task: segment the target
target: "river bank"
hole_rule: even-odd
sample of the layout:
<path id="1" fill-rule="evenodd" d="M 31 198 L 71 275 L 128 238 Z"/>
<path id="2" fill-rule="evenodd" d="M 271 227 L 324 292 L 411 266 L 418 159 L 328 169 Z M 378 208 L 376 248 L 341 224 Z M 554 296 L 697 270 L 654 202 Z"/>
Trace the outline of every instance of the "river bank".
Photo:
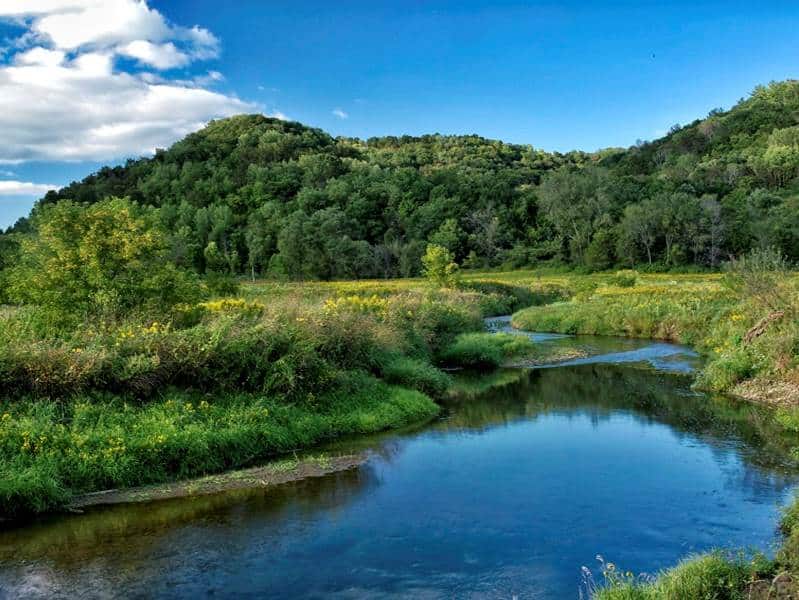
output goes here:
<path id="1" fill-rule="evenodd" d="M 196 597 L 216 593 L 270 593 L 274 595 L 418 595 L 442 597 L 472 593 L 491 596 L 577 597 L 583 565 L 602 580 L 595 557 L 597 553 L 636 573 L 653 573 L 695 551 L 753 546 L 767 550 L 773 545 L 777 505 L 787 500 L 798 475 L 790 455 L 791 439 L 765 408 L 691 392 L 689 376 L 636 363 L 591 363 L 573 366 L 456 374 L 452 397 L 442 398 L 443 414 L 422 427 L 336 441 L 318 453 L 369 458 L 363 464 L 323 476 L 276 485 L 149 502 L 87 507 L 83 514 L 43 517 L 27 526 L 0 531 L 0 593 L 35 598 L 78 592 L 91 596 L 110 589 L 168 597 Z M 614 358 L 646 343 L 604 338 L 594 341 Z M 657 512 L 665 493 L 679 510 Z"/>

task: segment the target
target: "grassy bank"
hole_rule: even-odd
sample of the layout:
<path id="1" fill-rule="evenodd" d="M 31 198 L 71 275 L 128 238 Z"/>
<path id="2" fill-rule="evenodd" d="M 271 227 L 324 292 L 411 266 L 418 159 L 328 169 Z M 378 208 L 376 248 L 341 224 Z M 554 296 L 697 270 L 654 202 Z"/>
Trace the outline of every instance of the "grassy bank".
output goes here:
<path id="1" fill-rule="evenodd" d="M 123 321 L 86 322 L 67 328 L 54 326 L 34 307 L 5 309 L 0 320 L 0 515 L 12 517 L 62 508 L 77 494 L 216 473 L 345 435 L 368 433 L 429 418 L 439 410 L 433 400 L 447 392 L 452 378 L 439 368 L 463 333 L 481 331 L 483 316 L 508 312 L 534 300 L 531 289 L 499 284 L 467 284 L 456 290 L 435 290 L 418 280 L 400 282 L 347 282 L 339 284 L 245 285 L 240 296 L 175 307 L 168 315 L 131 315 Z"/>
<path id="2" fill-rule="evenodd" d="M 799 498 L 795 500 L 785 511 L 780 525 L 784 540 L 774 559 L 769 559 L 763 555 L 740 552 L 714 552 L 686 558 L 673 568 L 664 571 L 652 578 L 642 578 L 623 571 L 613 563 L 604 563 L 602 572 L 604 580 L 601 585 L 592 590 L 594 600 L 680 600 L 689 598 L 699 600 L 766 600 L 770 598 L 796 598 L 799 593 L 799 532 Z"/>
<path id="3" fill-rule="evenodd" d="M 514 315 L 512 324 L 520 329 L 579 334 L 616 335 L 673 341 L 690 345 L 704 355 L 706 362 L 697 379 L 698 386 L 704 389 L 732 393 L 752 399 L 783 404 L 799 404 L 799 324 L 796 318 L 799 307 L 796 276 L 782 277 L 773 288 L 773 298 L 758 298 L 732 288 L 722 275 L 681 276 L 669 275 L 638 275 L 634 283 L 624 282 L 621 286 L 614 276 L 566 279 L 562 284 L 575 291 L 569 300 L 523 309 Z"/>
<path id="4" fill-rule="evenodd" d="M 334 389 L 316 398 L 314 403 L 287 403 L 284 399 L 248 393 L 226 394 L 215 396 L 171 390 L 141 406 L 113 396 L 80 396 L 63 401 L 27 400 L 0 404 L 0 451 L 3 457 L 0 499 L 6 517 L 49 510 L 66 505 L 74 495 L 86 492 L 140 485 L 224 471 L 268 457 L 316 444 L 338 436 L 369 433 L 430 418 L 438 412 L 438 406 L 424 394 L 404 388 L 386 385 L 363 372 L 343 373 Z"/>

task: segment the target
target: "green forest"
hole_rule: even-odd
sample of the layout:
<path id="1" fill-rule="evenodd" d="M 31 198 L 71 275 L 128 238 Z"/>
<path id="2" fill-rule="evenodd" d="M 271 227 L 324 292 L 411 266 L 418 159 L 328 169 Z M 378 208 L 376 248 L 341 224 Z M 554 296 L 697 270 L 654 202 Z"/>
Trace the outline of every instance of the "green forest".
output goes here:
<path id="1" fill-rule="evenodd" d="M 611 148 L 595 152 L 550 153 L 527 145 L 515 145 L 476 136 L 425 135 L 421 137 L 335 138 L 320 130 L 259 115 L 243 115 L 213 122 L 154 156 L 103 169 L 39 200 L 29 218 L 21 220 L 0 237 L 0 268 L 12 261 L 20 236 L 36 227 L 38 217 L 61 201 L 92 204 L 110 197 L 128 198 L 151 212 L 169 236 L 169 255 L 176 266 L 207 274 L 231 274 L 296 280 L 405 277 L 419 274 L 421 259 L 429 242 L 447 248 L 461 266 L 480 268 L 561 265 L 592 271 L 631 266 L 640 270 L 684 270 L 714 268 L 755 248 L 775 247 L 792 263 L 799 259 L 799 82 L 790 80 L 759 87 L 728 111 L 716 110 L 686 126 L 675 125 L 664 138 L 623 149 Z"/>

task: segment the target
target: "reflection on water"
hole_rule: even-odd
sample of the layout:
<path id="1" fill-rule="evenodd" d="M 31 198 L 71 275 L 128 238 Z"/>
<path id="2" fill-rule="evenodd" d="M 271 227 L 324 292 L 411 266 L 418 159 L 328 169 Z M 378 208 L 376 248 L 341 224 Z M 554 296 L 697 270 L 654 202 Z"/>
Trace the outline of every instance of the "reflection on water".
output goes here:
<path id="1" fill-rule="evenodd" d="M 592 364 L 546 370 L 506 370 L 487 376 L 461 376 L 460 394 L 449 402 L 443 418 L 426 427 L 338 444 L 331 451 L 368 449 L 372 458 L 358 469 L 269 489 L 92 510 L 82 515 L 51 518 L 29 526 L 0 533 L 0 596 L 179 597 L 250 594 L 278 597 L 469 596 L 576 598 L 582 565 L 592 565 L 598 553 L 634 571 L 657 571 L 689 553 L 719 545 L 771 547 L 779 502 L 786 500 L 798 474 L 788 455 L 791 441 L 776 429 L 767 410 L 692 393 L 687 378 L 637 366 Z"/>

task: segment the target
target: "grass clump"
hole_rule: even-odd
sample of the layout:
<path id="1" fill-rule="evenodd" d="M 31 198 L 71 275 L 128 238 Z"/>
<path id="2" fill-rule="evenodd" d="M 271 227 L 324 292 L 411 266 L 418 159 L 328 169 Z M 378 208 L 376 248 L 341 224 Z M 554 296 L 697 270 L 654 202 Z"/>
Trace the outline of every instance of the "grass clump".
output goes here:
<path id="1" fill-rule="evenodd" d="M 387 382 L 421 391 L 433 397 L 441 397 L 452 384 L 452 378 L 448 375 L 429 363 L 423 360 L 406 356 L 393 356 L 387 359 L 381 369 L 382 378 Z"/>
<path id="2" fill-rule="evenodd" d="M 610 279 L 610 283 L 618 287 L 626 288 L 630 288 L 636 285 L 639 275 L 637 271 L 633 270 L 622 270 L 616 272 Z"/>
<path id="3" fill-rule="evenodd" d="M 489 369 L 498 367 L 507 359 L 520 356 L 533 351 L 535 345 L 528 337 L 524 336 L 505 333 L 469 333 L 460 335 L 439 355 L 439 360 L 442 364 L 452 367 L 463 367 L 479 369 Z"/>
<path id="4" fill-rule="evenodd" d="M 742 555 L 731 556 L 716 552 L 688 558 L 680 562 L 677 566 L 662 573 L 652 581 L 638 581 L 629 574 L 625 575 L 607 574 L 607 566 L 604 571 L 606 586 L 595 591 L 594 599 L 601 600 L 743 600 L 747 597 L 746 587 L 758 570 L 758 565 L 763 564 L 763 559 L 757 557 L 753 560 L 748 560 Z"/>

